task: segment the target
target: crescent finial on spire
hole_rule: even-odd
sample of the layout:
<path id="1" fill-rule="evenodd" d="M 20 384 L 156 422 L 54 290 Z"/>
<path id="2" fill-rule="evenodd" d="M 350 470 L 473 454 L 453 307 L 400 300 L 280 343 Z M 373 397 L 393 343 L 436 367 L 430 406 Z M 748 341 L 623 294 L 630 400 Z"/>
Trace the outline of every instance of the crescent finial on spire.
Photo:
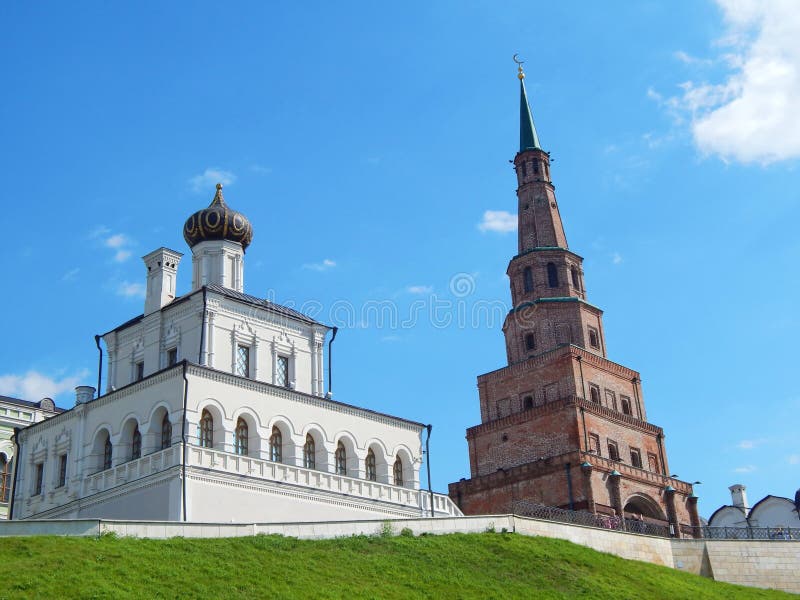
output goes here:
<path id="1" fill-rule="evenodd" d="M 522 65 L 523 65 L 525 61 L 519 60 L 518 55 L 519 57 L 518 53 L 513 55 L 513 60 L 518 66 L 518 77 L 521 81 L 522 80 L 526 77 L 525 76 Z"/>

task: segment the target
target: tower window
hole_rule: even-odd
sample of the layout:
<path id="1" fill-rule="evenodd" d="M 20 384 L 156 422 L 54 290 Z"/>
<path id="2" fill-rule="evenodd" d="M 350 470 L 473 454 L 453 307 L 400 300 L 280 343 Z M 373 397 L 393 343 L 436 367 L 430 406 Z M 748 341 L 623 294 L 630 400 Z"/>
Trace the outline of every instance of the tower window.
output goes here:
<path id="1" fill-rule="evenodd" d="M 620 460 L 618 446 L 616 442 L 612 440 L 608 440 L 608 452 L 610 460 L 618 461 Z"/>
<path id="2" fill-rule="evenodd" d="M 600 404 L 600 387 L 594 384 L 590 384 L 589 388 L 590 390 L 590 397 L 591 401 Z"/>
<path id="3" fill-rule="evenodd" d="M 579 277 L 577 268 L 573 265 L 570 270 L 572 285 L 574 288 L 580 291 L 581 289 L 579 281 Z"/>
<path id="4" fill-rule="evenodd" d="M 632 415 L 631 407 L 631 403 L 629 398 L 625 396 L 620 396 L 621 404 L 621 408 L 623 413 L 627 415 Z"/>
<path id="5" fill-rule="evenodd" d="M 249 346 L 241 345 L 237 345 L 236 374 L 243 377 L 249 377 L 250 371 L 250 350 Z"/>
<path id="6" fill-rule="evenodd" d="M 588 436 L 589 451 L 594 453 L 598 456 L 601 456 L 600 445 L 600 440 L 599 435 L 590 433 Z"/>
<path id="7" fill-rule="evenodd" d="M 534 350 L 536 346 L 535 341 L 535 336 L 533 333 L 529 333 L 525 335 L 525 344 L 526 350 Z"/>
<path id="8" fill-rule="evenodd" d="M 140 361 L 135 364 L 135 380 L 138 381 L 142 380 L 144 377 L 144 361 Z"/>
<path id="9" fill-rule="evenodd" d="M 531 267 L 525 267 L 523 274 L 524 292 L 528 293 L 533 291 L 534 285 L 532 271 Z"/>
<path id="10" fill-rule="evenodd" d="M 557 269 L 554 263 L 551 262 L 547 264 L 547 269 L 548 283 L 549 287 L 554 288 L 559 286 L 558 274 Z"/>
<path id="11" fill-rule="evenodd" d="M 617 405 L 616 396 L 614 392 L 606 389 L 605 391 L 606 399 L 606 406 L 616 411 L 617 409 Z"/>
<path id="12" fill-rule="evenodd" d="M 639 449 L 632 448 L 630 449 L 631 459 L 631 465 L 637 468 L 642 468 L 641 454 Z"/>
<path id="13" fill-rule="evenodd" d="M 599 336 L 597 330 L 593 329 L 594 328 L 589 328 L 589 342 L 591 346 L 595 348 L 599 348 Z"/>
<path id="14" fill-rule="evenodd" d="M 658 459 L 656 455 L 652 453 L 648 453 L 648 458 L 650 470 L 654 472 L 659 472 L 659 466 Z"/>
<path id="15" fill-rule="evenodd" d="M 177 352 L 177 348 L 172 348 L 167 351 L 167 367 L 171 367 L 177 364 L 177 358 L 178 354 Z"/>
<path id="16" fill-rule="evenodd" d="M 539 166 L 538 161 L 533 161 L 532 164 L 533 172 L 534 174 L 538 174 L 539 172 Z"/>
<path id="17" fill-rule="evenodd" d="M 531 396 L 525 396 L 523 400 L 523 409 L 526 410 L 533 408 L 533 397 Z"/>
<path id="18" fill-rule="evenodd" d="M 288 387 L 289 379 L 289 358 L 285 356 L 277 356 L 276 373 L 276 378 L 275 385 L 283 387 Z"/>

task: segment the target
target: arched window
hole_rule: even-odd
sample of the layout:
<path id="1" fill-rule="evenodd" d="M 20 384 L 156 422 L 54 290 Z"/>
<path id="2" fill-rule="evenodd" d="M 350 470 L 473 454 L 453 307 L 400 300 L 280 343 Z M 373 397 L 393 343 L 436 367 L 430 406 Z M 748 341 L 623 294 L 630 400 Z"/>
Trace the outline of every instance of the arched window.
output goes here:
<path id="1" fill-rule="evenodd" d="M 523 400 L 523 409 L 526 410 L 533 408 L 533 400 L 532 396 L 525 396 Z"/>
<path id="2" fill-rule="evenodd" d="M 111 441 L 108 435 L 105 440 L 104 448 L 103 461 L 103 471 L 112 468 L 112 462 L 113 450 Z"/>
<path id="3" fill-rule="evenodd" d="M 346 462 L 347 460 L 345 447 L 341 441 L 339 441 L 335 452 L 335 473 L 339 475 L 347 475 L 347 467 Z"/>
<path id="4" fill-rule="evenodd" d="M 574 288 L 580 291 L 581 287 L 580 286 L 580 282 L 577 268 L 574 266 L 572 266 L 570 271 L 571 275 L 572 284 Z"/>
<path id="5" fill-rule="evenodd" d="M 554 288 L 559 287 L 558 274 L 557 269 L 554 263 L 551 262 L 547 264 L 547 269 L 548 283 L 549 287 Z"/>
<path id="6" fill-rule="evenodd" d="M 206 448 L 213 448 L 213 434 L 214 426 L 212 414 L 207 410 L 203 410 L 201 416 L 199 442 L 200 446 Z"/>
<path id="7" fill-rule="evenodd" d="M 394 462 L 393 469 L 394 485 L 401 486 L 403 485 L 403 467 L 402 462 L 399 455 Z"/>
<path id="8" fill-rule="evenodd" d="M 531 267 L 525 267 L 523 274 L 524 292 L 528 293 L 533 291 L 534 285 L 532 271 Z"/>
<path id="9" fill-rule="evenodd" d="M 141 434 L 137 425 L 134 430 L 132 435 L 131 444 L 131 460 L 141 458 L 141 454 L 142 444 Z"/>
<path id="10" fill-rule="evenodd" d="M 315 450 L 315 443 L 311 434 L 307 434 L 303 450 L 303 467 L 309 469 L 316 469 Z"/>
<path id="11" fill-rule="evenodd" d="M 273 426 L 270 441 L 270 460 L 274 462 L 282 462 L 282 435 L 277 426 Z"/>
<path id="12" fill-rule="evenodd" d="M 9 500 L 9 493 L 11 485 L 11 461 L 8 461 L 5 454 L 0 454 L 0 502 L 7 503 Z"/>
<path id="13" fill-rule="evenodd" d="M 169 414 L 167 412 L 162 420 L 161 429 L 161 450 L 165 449 L 171 446 L 172 434 L 172 426 L 169 418 Z"/>
<path id="14" fill-rule="evenodd" d="M 365 462 L 366 478 L 371 481 L 377 481 L 376 457 L 371 447 L 368 451 Z"/>
<path id="15" fill-rule="evenodd" d="M 245 420 L 242 417 L 238 418 L 236 428 L 234 434 L 234 450 L 236 454 L 243 455 L 248 455 L 248 436 L 249 438 L 248 426 Z"/>

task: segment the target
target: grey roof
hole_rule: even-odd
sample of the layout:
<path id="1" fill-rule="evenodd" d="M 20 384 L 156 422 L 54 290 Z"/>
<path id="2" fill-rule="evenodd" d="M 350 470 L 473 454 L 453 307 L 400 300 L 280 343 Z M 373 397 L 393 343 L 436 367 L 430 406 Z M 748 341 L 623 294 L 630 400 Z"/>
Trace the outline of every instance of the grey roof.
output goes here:
<path id="1" fill-rule="evenodd" d="M 230 298 L 263 308 L 277 314 L 290 318 L 299 320 L 309 324 L 315 324 L 327 326 L 300 312 L 292 308 L 277 304 L 265 299 L 243 293 L 215 284 L 209 284 L 205 287 L 210 291 L 223 295 Z"/>
<path id="2" fill-rule="evenodd" d="M 13 404 L 24 407 L 31 408 L 41 408 L 41 404 L 43 399 L 37 402 L 34 402 L 20 399 L 2 395 L 0 395 L 0 402 L 3 402 Z M 59 407 L 54 404 L 54 412 L 59 413 L 67 409 L 64 409 Z"/>
<path id="3" fill-rule="evenodd" d="M 204 288 L 208 291 L 220 294 L 229 298 L 255 306 L 285 317 L 295 319 L 311 325 L 319 325 L 330 329 L 330 327 L 294 309 L 263 299 L 247 294 L 242 293 L 216 284 L 207 284 Z M 179 303 L 187 300 L 195 294 L 202 292 L 203 288 L 201 288 L 178 297 L 168 304 L 161 308 L 161 310 L 169 309 Z M 104 336 L 110 333 L 124 329 L 142 320 L 145 316 L 141 314 L 102 334 Z"/>

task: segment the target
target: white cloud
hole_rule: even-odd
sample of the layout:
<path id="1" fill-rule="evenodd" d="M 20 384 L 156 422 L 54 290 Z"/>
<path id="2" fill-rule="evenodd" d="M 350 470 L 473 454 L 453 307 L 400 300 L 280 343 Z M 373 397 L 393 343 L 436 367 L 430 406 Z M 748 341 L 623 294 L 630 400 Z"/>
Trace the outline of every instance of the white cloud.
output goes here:
<path id="1" fill-rule="evenodd" d="M 787 457 L 787 462 L 792 465 L 796 465 L 800 464 L 800 454 L 792 454 Z"/>
<path id="2" fill-rule="evenodd" d="M 318 271 L 324 271 L 336 267 L 337 263 L 333 260 L 327 258 L 317 263 L 308 263 L 303 265 L 303 268 L 306 269 Z"/>
<path id="3" fill-rule="evenodd" d="M 674 57 L 681 62 L 691 65 L 709 65 L 713 62 L 709 59 L 703 59 L 696 57 L 690 55 L 684 51 L 680 50 L 673 53 Z"/>
<path id="4" fill-rule="evenodd" d="M 616 252 L 615 251 L 612 255 L 612 263 L 616 265 L 623 263 L 623 259 L 620 253 Z"/>
<path id="5" fill-rule="evenodd" d="M 207 168 L 203 173 L 192 177 L 188 180 L 194 192 L 200 192 L 212 190 L 217 183 L 221 183 L 224 185 L 229 185 L 235 182 L 237 178 L 235 174 L 229 171 L 217 168 Z"/>
<path id="6" fill-rule="evenodd" d="M 431 286 L 417 285 L 407 286 L 406 291 L 411 294 L 421 294 L 419 295 L 429 294 L 433 292 L 433 287 Z"/>
<path id="7" fill-rule="evenodd" d="M 116 293 L 119 295 L 128 298 L 136 298 L 134 297 L 144 298 L 146 291 L 145 285 L 141 283 L 131 283 L 127 281 L 124 281 L 117 286 Z"/>
<path id="8" fill-rule="evenodd" d="M 734 472 L 739 473 L 751 473 L 757 470 L 757 468 L 753 465 L 746 465 L 744 466 L 738 467 L 734 469 Z"/>
<path id="9" fill-rule="evenodd" d="M 75 280 L 76 277 L 80 271 L 80 268 L 73 268 L 65 273 L 62 277 L 62 281 L 68 282 L 71 281 Z"/>
<path id="10" fill-rule="evenodd" d="M 0 394 L 6 395 L 32 401 L 38 401 L 45 397 L 54 398 L 67 391 L 71 391 L 88 376 L 88 371 L 84 369 L 77 374 L 60 378 L 51 377 L 34 370 L 30 370 L 22 375 L 10 374 L 0 375 Z"/>
<path id="11" fill-rule="evenodd" d="M 766 164 L 800 157 L 800 79 L 800 13 L 796 0 L 772 0 L 766 3 L 755 0 L 717 0 L 727 27 L 726 35 L 717 43 L 731 50 L 721 56 L 732 71 L 722 83 L 688 81 L 680 85 L 683 95 L 665 100 L 656 92 L 649 90 L 647 94 L 671 110 L 682 111 L 690 116 L 694 143 L 703 154 L 718 156 L 726 161 Z"/>
<path id="12" fill-rule="evenodd" d="M 113 233 L 107 226 L 99 225 L 88 236 L 92 239 L 99 239 L 103 246 L 114 251 L 113 258 L 114 262 L 124 262 L 133 255 L 129 247 L 135 244 L 132 239 L 127 235 L 123 233 Z"/>
<path id="13" fill-rule="evenodd" d="M 498 211 L 488 210 L 484 212 L 483 219 L 478 225 L 478 229 L 483 232 L 490 231 L 505 233 L 511 232 L 517 230 L 517 216 L 506 211 Z"/>

